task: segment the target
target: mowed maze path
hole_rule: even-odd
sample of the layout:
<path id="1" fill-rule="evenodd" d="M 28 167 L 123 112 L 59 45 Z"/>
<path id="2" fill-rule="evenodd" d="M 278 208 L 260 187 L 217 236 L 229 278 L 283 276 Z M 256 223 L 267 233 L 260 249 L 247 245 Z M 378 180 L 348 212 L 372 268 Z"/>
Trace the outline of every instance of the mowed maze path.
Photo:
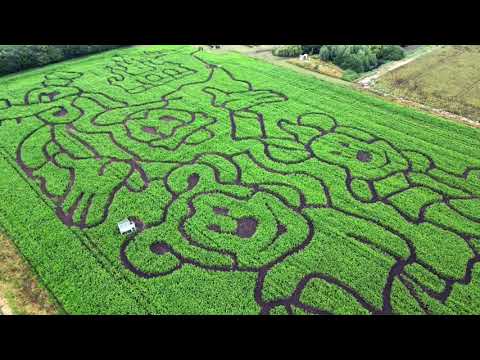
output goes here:
<path id="1" fill-rule="evenodd" d="M 480 310 L 480 185 L 479 130 L 456 124 L 235 53 L 214 54 L 186 46 L 158 46 L 117 50 L 0 79 L 0 196 L 0 223 L 47 288 L 68 314 L 475 314 Z M 118 234 L 116 223 L 128 217 L 136 223 L 138 232 L 126 238 Z"/>

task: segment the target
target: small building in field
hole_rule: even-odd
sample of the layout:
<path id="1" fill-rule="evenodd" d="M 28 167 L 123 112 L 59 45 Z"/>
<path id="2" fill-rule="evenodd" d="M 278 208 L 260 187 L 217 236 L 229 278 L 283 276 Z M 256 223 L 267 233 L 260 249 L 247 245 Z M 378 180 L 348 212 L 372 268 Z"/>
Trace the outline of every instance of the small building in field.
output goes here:
<path id="1" fill-rule="evenodd" d="M 308 54 L 303 54 L 301 55 L 300 55 L 299 59 L 302 61 L 307 61 L 308 59 Z"/>
<path id="2" fill-rule="evenodd" d="M 118 228 L 120 232 L 122 235 L 134 233 L 136 231 L 136 227 L 135 223 L 129 220 L 130 219 L 126 219 L 118 223 Z"/>

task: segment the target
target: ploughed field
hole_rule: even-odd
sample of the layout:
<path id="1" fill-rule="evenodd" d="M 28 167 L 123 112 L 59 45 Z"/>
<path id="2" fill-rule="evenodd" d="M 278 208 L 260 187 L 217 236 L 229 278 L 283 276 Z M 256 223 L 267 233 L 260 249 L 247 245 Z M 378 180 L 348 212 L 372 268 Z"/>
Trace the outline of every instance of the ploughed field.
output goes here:
<path id="1" fill-rule="evenodd" d="M 213 54 L 185 46 L 157 46 L 117 50 L 0 79 L 0 222 L 44 284 L 68 313 L 243 314 L 472 314 L 480 312 L 480 132 L 303 75 L 235 53 Z M 127 217 L 136 222 L 137 234 L 120 236 L 116 224 Z"/>

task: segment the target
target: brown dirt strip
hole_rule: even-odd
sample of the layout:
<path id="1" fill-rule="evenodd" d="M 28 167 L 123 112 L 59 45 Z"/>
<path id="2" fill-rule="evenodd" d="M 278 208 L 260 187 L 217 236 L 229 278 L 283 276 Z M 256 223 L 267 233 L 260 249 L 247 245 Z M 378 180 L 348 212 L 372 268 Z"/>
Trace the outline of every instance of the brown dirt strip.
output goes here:
<path id="1" fill-rule="evenodd" d="M 358 90 L 363 91 L 369 92 L 369 94 L 379 97 L 385 100 L 423 111 L 436 116 L 439 116 L 449 121 L 453 121 L 472 127 L 476 128 L 480 128 L 480 123 L 471 119 L 462 116 L 440 109 L 430 107 L 424 104 L 420 103 L 400 97 L 397 97 L 391 94 L 385 93 L 373 88 L 369 88 L 357 87 Z"/>
<path id="2" fill-rule="evenodd" d="M 12 311 L 11 310 L 7 303 L 4 299 L 0 297 L 0 315 L 13 315 Z"/>
<path id="3" fill-rule="evenodd" d="M 4 235 L 0 233 L 0 315 L 10 315 L 14 314 L 31 315 L 51 315 L 56 314 L 60 311 L 50 298 L 46 290 L 40 286 L 34 275 L 24 261 L 11 241 Z"/>

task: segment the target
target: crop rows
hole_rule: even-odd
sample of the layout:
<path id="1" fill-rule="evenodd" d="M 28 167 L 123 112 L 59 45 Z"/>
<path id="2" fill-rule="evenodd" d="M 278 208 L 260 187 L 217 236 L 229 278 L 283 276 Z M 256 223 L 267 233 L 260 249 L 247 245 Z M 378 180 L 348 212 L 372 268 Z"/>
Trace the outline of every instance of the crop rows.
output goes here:
<path id="1" fill-rule="evenodd" d="M 134 49 L 120 50 L 0 80 L 0 128 L 2 159 L 2 196 L 12 200 L 1 206 L 0 222 L 61 304 L 71 313 L 228 313 L 307 314 L 476 313 L 480 308 L 479 296 L 480 226 L 480 161 L 476 154 L 480 140 L 478 130 L 465 128 L 285 70 L 234 54 L 213 55 L 190 47 L 164 46 L 146 50 Z M 127 216 L 137 224 L 138 233 L 122 239 L 114 225 Z M 29 218 L 26 207 L 30 202 L 36 213 Z M 12 192 L 23 193 L 13 201 Z"/>

